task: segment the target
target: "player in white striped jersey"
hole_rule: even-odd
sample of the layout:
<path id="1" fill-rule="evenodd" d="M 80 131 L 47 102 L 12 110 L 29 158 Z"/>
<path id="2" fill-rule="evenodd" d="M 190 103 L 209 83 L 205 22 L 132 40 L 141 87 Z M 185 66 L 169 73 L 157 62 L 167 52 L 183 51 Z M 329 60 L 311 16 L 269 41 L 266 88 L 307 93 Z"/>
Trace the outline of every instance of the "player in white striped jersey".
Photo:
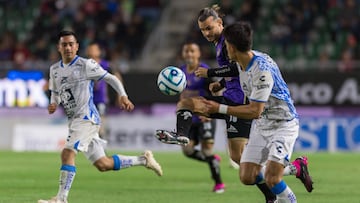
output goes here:
<path id="1" fill-rule="evenodd" d="M 88 160 L 100 171 L 118 170 L 127 168 L 132 166 L 141 165 L 153 170 L 160 176 L 163 174 L 160 166 L 153 157 L 152 151 L 145 151 L 143 155 L 137 156 L 128 156 L 120 155 L 106 156 L 103 145 L 104 141 L 99 138 L 99 134 L 100 116 L 93 102 L 93 85 L 96 80 L 104 80 L 115 89 L 120 96 L 120 104 L 126 111 L 132 111 L 134 106 L 129 99 L 121 82 L 113 75 L 104 70 L 98 63 L 91 59 L 86 59 L 78 56 L 77 53 L 79 45 L 75 33 L 71 31 L 63 31 L 59 33 L 58 41 L 58 50 L 61 55 L 61 60 L 50 67 L 49 89 L 51 90 L 51 101 L 48 110 L 50 114 L 55 112 L 59 104 L 62 105 L 68 118 L 69 135 L 66 140 L 65 146 L 61 154 L 62 165 L 60 169 L 60 174 L 59 189 L 57 195 L 49 200 L 39 200 L 38 203 L 66 203 L 69 192 L 76 173 L 75 158 L 78 152 L 83 152 Z"/>
<path id="2" fill-rule="evenodd" d="M 246 119 L 254 119 L 251 128 L 249 142 L 245 149 L 240 162 L 240 178 L 243 183 L 247 185 L 252 185 L 265 180 L 270 189 L 277 197 L 276 203 L 297 203 L 296 197 L 293 192 L 282 179 L 284 171 L 284 167 L 288 165 L 299 130 L 299 126 L 298 115 L 292 101 L 288 87 L 282 77 L 279 69 L 276 63 L 266 54 L 256 51 L 251 50 L 252 40 L 252 31 L 251 27 L 248 23 L 240 22 L 227 26 L 224 30 L 225 41 L 228 54 L 230 59 L 237 62 L 238 66 L 237 72 L 240 74 L 241 85 L 251 104 L 239 106 L 228 106 L 210 101 L 206 101 L 208 110 L 208 113 L 222 113 Z M 305 177 L 299 177 L 308 190 L 312 191 L 312 181 L 306 167 L 302 164 L 299 171 L 306 170 L 303 174 Z M 260 170 L 265 163 L 266 165 L 265 171 Z"/>

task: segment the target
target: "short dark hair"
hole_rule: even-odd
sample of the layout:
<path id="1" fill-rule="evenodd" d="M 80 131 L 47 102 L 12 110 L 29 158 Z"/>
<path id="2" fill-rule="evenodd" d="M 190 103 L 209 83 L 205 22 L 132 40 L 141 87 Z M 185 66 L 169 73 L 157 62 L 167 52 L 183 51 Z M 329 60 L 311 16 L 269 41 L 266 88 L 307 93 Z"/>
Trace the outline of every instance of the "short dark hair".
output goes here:
<path id="1" fill-rule="evenodd" d="M 236 22 L 236 23 L 226 26 L 223 31 L 225 39 L 230 43 L 235 46 L 237 50 L 241 52 L 245 52 L 251 50 L 252 46 L 252 36 L 253 32 L 251 26 L 248 22 Z"/>
<path id="2" fill-rule="evenodd" d="M 212 16 L 214 19 L 221 18 L 224 16 L 220 11 L 220 7 L 216 4 L 215 4 L 210 7 L 203 8 L 199 13 L 198 16 L 198 21 L 202 22 L 206 20 L 208 17 Z"/>
<path id="3" fill-rule="evenodd" d="M 74 31 L 68 30 L 62 30 L 58 35 L 58 42 L 59 42 L 61 37 L 66 36 L 72 36 L 70 35 L 74 36 L 74 37 L 77 43 L 78 40 L 77 39 L 76 33 Z"/>

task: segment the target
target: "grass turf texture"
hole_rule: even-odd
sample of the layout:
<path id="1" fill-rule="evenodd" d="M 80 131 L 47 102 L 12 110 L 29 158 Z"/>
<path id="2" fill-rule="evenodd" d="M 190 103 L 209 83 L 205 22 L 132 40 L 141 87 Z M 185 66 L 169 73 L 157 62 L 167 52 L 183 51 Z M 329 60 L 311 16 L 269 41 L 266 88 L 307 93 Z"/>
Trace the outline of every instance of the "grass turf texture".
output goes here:
<path id="1" fill-rule="evenodd" d="M 207 165 L 200 162 L 187 159 L 180 153 L 155 152 L 154 155 L 163 167 L 164 177 L 157 177 L 153 172 L 142 167 L 135 167 L 118 172 L 112 172 L 100 173 L 81 155 L 77 157 L 77 173 L 69 198 L 69 203 L 111 203 L 115 202 L 130 203 L 210 203 L 214 202 L 239 203 L 264 203 L 262 196 L 255 186 L 244 186 L 239 181 L 237 171 L 229 167 L 228 160 L 225 154 L 221 154 L 222 158 L 222 178 L 226 185 L 226 191 L 222 194 L 215 194 L 211 192 L 213 184 Z M 18 153 L 1 151 L 0 156 L 0 203 L 33 203 L 42 198 L 49 198 L 57 193 L 60 162 L 58 153 Z M 359 188 L 360 176 L 360 165 L 359 158 L 360 154 L 350 153 L 329 154 L 325 153 L 308 154 L 310 165 L 310 171 L 315 183 L 313 193 L 307 193 L 301 182 L 293 176 L 284 177 L 286 181 L 297 195 L 298 202 L 311 203 L 337 203 L 348 202 L 355 203 L 359 202 L 360 192 Z M 130 155 L 135 153 L 123 153 Z M 294 154 L 294 158 L 300 154 Z"/>

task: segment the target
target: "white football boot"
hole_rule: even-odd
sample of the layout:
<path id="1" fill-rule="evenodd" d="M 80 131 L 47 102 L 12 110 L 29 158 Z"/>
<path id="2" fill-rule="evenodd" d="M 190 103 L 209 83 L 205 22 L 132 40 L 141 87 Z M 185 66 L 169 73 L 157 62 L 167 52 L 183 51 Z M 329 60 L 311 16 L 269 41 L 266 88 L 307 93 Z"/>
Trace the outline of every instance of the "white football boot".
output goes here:
<path id="1" fill-rule="evenodd" d="M 155 159 L 153 156 L 153 153 L 150 151 L 148 150 L 144 152 L 144 156 L 146 160 L 146 162 L 145 167 L 154 171 L 158 176 L 162 176 L 163 174 L 163 173 L 162 169 L 160 165 Z"/>

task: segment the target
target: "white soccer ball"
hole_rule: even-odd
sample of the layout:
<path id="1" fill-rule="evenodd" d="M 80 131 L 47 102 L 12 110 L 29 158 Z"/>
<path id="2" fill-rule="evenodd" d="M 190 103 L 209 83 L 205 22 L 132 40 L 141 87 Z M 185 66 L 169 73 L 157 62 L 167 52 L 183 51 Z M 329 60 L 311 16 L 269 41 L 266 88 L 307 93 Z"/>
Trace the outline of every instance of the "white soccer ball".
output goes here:
<path id="1" fill-rule="evenodd" d="M 157 84 L 159 89 L 163 94 L 172 96 L 180 94 L 184 89 L 185 88 L 187 83 L 186 80 L 186 76 L 184 72 L 180 69 L 174 66 L 168 66 L 161 70 L 161 71 L 158 76 Z"/>

